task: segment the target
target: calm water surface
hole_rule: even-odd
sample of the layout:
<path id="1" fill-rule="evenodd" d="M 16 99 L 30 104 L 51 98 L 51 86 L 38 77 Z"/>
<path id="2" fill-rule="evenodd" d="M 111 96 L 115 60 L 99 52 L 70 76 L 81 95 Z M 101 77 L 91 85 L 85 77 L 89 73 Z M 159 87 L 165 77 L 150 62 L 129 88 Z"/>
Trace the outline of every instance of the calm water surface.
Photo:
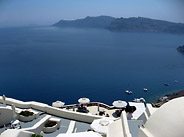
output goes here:
<path id="1" fill-rule="evenodd" d="M 118 33 L 100 29 L 65 29 L 50 27 L 36 27 L 32 28 L 0 28 L 0 95 L 5 94 L 6 96 L 15 98 L 26 101 L 34 100 L 50 104 L 54 101 L 59 100 L 65 101 L 66 104 L 77 103 L 78 98 L 83 97 L 89 97 L 91 101 L 98 101 L 110 104 L 115 100 L 121 99 L 122 100 L 130 101 L 134 98 L 143 97 L 148 101 L 155 101 L 159 96 L 179 90 L 184 89 L 184 55 L 176 51 L 176 48 L 184 44 L 184 35 L 163 34 L 153 33 Z M 132 95 L 128 95 L 123 92 L 127 89 L 134 91 Z M 167 87 L 163 85 L 165 83 L 170 83 L 171 85 Z M 149 90 L 146 94 L 142 89 L 145 88 Z M 174 83 L 174 80 L 178 80 L 178 83 Z"/>

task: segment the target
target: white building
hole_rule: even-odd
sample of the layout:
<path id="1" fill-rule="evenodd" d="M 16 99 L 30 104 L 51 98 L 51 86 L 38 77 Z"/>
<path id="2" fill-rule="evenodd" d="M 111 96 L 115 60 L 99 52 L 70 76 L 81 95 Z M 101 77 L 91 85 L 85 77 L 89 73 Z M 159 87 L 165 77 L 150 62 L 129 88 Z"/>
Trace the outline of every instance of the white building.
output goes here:
<path id="1" fill-rule="evenodd" d="M 100 137 L 104 136 L 109 137 L 162 137 L 184 137 L 184 131 L 183 129 L 184 125 L 184 97 L 177 98 L 172 100 L 158 108 L 157 109 L 152 107 L 151 104 L 147 104 L 145 110 L 141 111 L 141 105 L 133 104 L 137 106 L 137 112 L 134 113 L 135 119 L 133 120 L 127 120 L 125 111 L 123 111 L 120 117 L 116 118 L 100 116 L 89 113 L 81 113 L 69 110 L 52 107 L 46 104 L 35 102 L 24 102 L 10 98 L 6 98 L 6 102 L 7 106 L 3 105 L 3 100 L 1 96 L 0 99 L 0 133 L 1 133 L 0 137 L 30 137 L 34 134 L 42 134 L 47 137 L 51 136 L 64 137 Z M 14 118 L 19 119 L 19 112 L 23 110 L 28 110 L 33 111 L 36 115 L 33 121 L 24 125 L 30 125 L 27 127 L 23 125 L 21 129 L 10 129 L 3 131 L 5 127 L 4 126 L 11 122 Z M 45 123 L 49 120 L 56 121 L 57 125 L 53 131 L 53 129 L 49 129 L 53 134 L 44 134 L 43 130 Z M 88 131 L 86 130 L 95 119 L 102 119 L 103 123 L 102 127 L 98 127 L 96 129 L 98 130 Z M 14 104 L 16 108 L 14 112 L 11 106 L 10 105 Z M 105 132 L 99 132 L 100 128 Z M 67 126 L 62 126 L 65 122 Z M 35 125 L 30 126 L 33 122 Z M 16 117 L 14 116 L 16 112 Z"/>

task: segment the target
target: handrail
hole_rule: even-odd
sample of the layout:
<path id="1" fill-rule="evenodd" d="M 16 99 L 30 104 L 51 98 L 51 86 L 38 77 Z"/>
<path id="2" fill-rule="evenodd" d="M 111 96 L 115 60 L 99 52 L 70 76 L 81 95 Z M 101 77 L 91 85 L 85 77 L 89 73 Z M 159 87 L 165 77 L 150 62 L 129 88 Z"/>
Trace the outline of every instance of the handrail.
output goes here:
<path id="1" fill-rule="evenodd" d="M 108 109 L 108 110 L 116 108 L 114 106 L 110 106 L 106 104 L 99 102 L 91 102 L 87 104 L 83 104 L 83 105 L 88 107 L 91 106 L 98 106 L 98 104 L 100 108 L 101 107 Z M 73 108 L 73 106 L 77 106 L 76 107 L 80 105 L 78 104 L 72 104 L 68 105 L 64 105 L 63 107 L 58 107 L 62 109 L 64 108 L 69 109 Z"/>

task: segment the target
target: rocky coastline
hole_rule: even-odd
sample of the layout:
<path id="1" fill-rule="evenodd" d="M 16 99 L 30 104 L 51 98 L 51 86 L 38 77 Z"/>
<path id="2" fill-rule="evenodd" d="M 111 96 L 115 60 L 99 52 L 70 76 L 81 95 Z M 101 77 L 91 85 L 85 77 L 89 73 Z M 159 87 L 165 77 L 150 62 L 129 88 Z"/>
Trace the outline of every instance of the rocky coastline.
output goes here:
<path id="1" fill-rule="evenodd" d="M 181 91 L 172 93 L 173 94 L 168 94 L 162 97 L 158 98 L 157 103 L 151 103 L 153 107 L 159 107 L 165 103 L 173 99 L 184 96 L 184 90 Z"/>
<path id="2" fill-rule="evenodd" d="M 183 46 L 179 46 L 177 49 L 178 51 L 184 53 L 184 44 Z"/>

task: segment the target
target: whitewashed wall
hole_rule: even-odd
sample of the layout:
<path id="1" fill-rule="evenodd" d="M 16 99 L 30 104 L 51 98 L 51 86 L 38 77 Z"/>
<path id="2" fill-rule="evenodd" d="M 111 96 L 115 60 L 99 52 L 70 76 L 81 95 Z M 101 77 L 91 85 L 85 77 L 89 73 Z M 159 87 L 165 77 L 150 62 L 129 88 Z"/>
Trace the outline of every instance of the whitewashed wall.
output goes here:
<path id="1" fill-rule="evenodd" d="M 13 104 L 17 107 L 22 108 L 31 108 L 36 109 L 41 111 L 46 112 L 49 114 L 55 115 L 58 116 L 69 119 L 71 119 L 75 120 L 89 123 L 93 122 L 94 119 L 98 119 L 103 117 L 100 116 L 89 114 L 82 113 L 70 111 L 68 110 L 56 108 L 50 106 L 46 104 L 32 101 L 30 102 L 25 102 L 10 98 L 7 98 L 6 96 L 6 103 L 10 105 Z M 0 95 L 0 101 L 2 104 L 2 98 Z"/>

